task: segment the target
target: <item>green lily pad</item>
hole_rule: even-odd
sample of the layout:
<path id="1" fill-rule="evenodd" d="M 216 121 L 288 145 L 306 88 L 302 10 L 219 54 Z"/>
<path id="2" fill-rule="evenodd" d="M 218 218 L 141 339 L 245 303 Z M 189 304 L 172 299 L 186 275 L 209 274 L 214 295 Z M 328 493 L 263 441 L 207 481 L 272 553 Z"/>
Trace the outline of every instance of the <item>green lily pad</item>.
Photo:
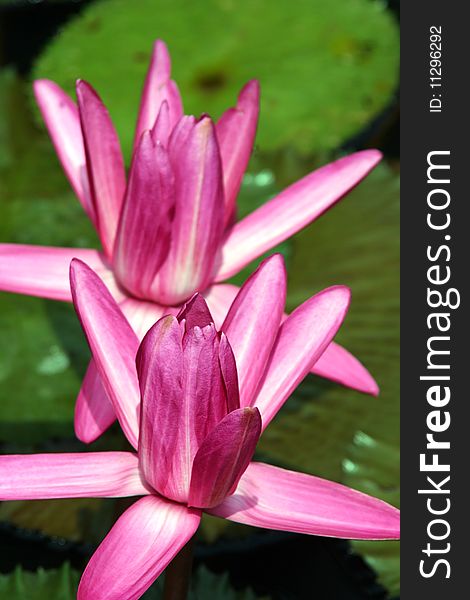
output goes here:
<path id="1" fill-rule="evenodd" d="M 6 575 L 0 575 L 0 596 L 12 600 L 48 600 L 52 598 L 56 600 L 73 600 L 76 596 L 76 590 L 78 586 L 79 574 L 70 568 L 70 564 L 65 563 L 61 569 L 55 570 L 49 570 L 39 569 L 35 572 L 24 571 L 19 566 L 13 573 Z"/>
<path id="2" fill-rule="evenodd" d="M 201 600 L 210 598 L 212 600 L 254 600 L 258 597 L 249 589 L 242 590 L 238 591 L 231 587 L 228 574 L 214 574 L 203 566 L 196 570 L 193 574 L 188 595 L 188 600 Z M 143 600 L 161 600 L 163 597 L 163 592 L 164 576 L 159 578 L 143 596 Z"/>
<path id="3" fill-rule="evenodd" d="M 18 566 L 13 573 L 6 575 L 0 575 L 0 597 L 12 600 L 72 600 L 76 599 L 76 592 L 81 575 L 66 563 L 59 569 L 49 570 L 39 569 L 35 572 L 24 571 Z M 217 575 L 211 572 L 204 567 L 200 567 L 193 575 L 187 600 L 199 600 L 211 598 L 211 600 L 254 600 L 258 597 L 249 589 L 238 591 L 231 587 L 227 574 Z M 164 578 L 162 575 L 142 597 L 146 600 L 163 600 L 163 584 Z"/>
<path id="4" fill-rule="evenodd" d="M 108 106 L 122 140 L 125 155 L 129 156 L 140 94 L 153 40 L 160 37 L 168 43 L 173 58 L 174 76 L 180 87 L 187 112 L 195 114 L 206 112 L 217 117 L 234 102 L 240 88 L 249 79 L 258 78 L 262 85 L 262 111 L 257 143 L 262 152 L 292 146 L 303 155 L 334 148 L 362 128 L 387 102 L 396 85 L 398 65 L 398 27 L 382 0 L 310 0 L 271 2 L 267 0 L 203 0 L 199 2 L 155 0 L 107 0 L 93 4 L 63 29 L 38 61 L 33 76 L 53 79 L 71 93 L 77 78 L 86 79 L 97 88 Z"/>
<path id="5" fill-rule="evenodd" d="M 400 474 L 400 454 L 398 442 L 392 444 L 376 440 L 360 430 L 355 436 L 348 456 L 343 462 L 343 467 L 345 474 L 344 482 L 349 485 L 364 492 L 380 498 L 399 508 L 400 502 L 399 478 Z M 356 541 L 352 543 L 356 550 L 361 553 L 380 576 L 381 583 L 389 590 L 392 595 L 399 595 L 400 585 L 400 542 L 382 542 Z"/>
<path id="6" fill-rule="evenodd" d="M 112 526 L 117 515 L 116 508 L 118 501 L 110 499 L 82 498 L 69 499 L 38 500 L 32 501 L 17 501 L 1 502 L 0 507 L 0 521 L 11 523 L 21 528 L 36 531 L 55 538 L 61 538 L 70 541 L 99 544 Z"/>

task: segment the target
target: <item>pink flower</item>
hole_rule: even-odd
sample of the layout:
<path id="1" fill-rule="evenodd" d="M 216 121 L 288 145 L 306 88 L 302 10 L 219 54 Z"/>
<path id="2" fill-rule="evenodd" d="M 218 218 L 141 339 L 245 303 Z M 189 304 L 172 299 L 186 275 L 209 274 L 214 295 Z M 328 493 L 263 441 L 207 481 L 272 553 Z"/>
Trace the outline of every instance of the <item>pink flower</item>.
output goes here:
<path id="1" fill-rule="evenodd" d="M 323 167 L 294 184 L 238 223 L 234 222 L 237 195 L 253 146 L 259 110 L 258 82 L 251 81 L 241 91 L 236 107 L 228 109 L 215 126 L 209 117 L 183 116 L 182 102 L 176 85 L 170 78 L 170 59 L 165 44 L 157 40 L 146 80 L 138 119 L 133 157 L 127 182 L 119 141 L 107 111 L 96 92 L 84 80 L 77 83 L 78 106 L 53 82 L 39 79 L 34 85 L 37 100 L 63 168 L 77 196 L 98 232 L 103 250 L 0 244 L 0 290 L 71 301 L 68 277 L 69 263 L 75 257 L 82 259 L 99 274 L 131 323 L 139 338 L 143 337 L 149 326 L 166 313 L 177 314 L 183 302 L 199 290 L 203 293 L 217 325 L 221 324 L 238 290 L 235 286 L 221 283 L 268 250 L 306 226 L 333 205 L 368 173 L 380 159 L 380 152 L 373 150 L 360 152 Z M 92 361 L 76 403 L 75 433 L 84 442 L 94 441 L 113 421 L 114 415 Z M 360 362 L 333 342 L 314 366 L 314 373 L 363 392 L 377 395 L 377 384 Z"/>
<path id="2" fill-rule="evenodd" d="M 250 462 L 259 436 L 335 335 L 347 310 L 350 297 L 348 288 L 338 286 L 322 291 L 297 308 L 282 324 L 286 285 L 282 259 L 278 255 L 266 260 L 243 286 L 229 310 L 221 331 L 217 331 L 202 295 L 195 295 L 176 316 L 165 316 L 151 328 L 140 345 L 135 334 L 98 275 L 77 259 L 71 264 L 71 283 L 75 306 L 88 339 L 98 369 L 127 439 L 137 451 L 70 454 L 17 455 L 0 457 L 0 499 L 142 496 L 120 517 L 92 557 L 81 578 L 78 599 L 111 600 L 139 598 L 198 529 L 202 511 L 237 522 L 262 527 L 318 535 L 365 539 L 396 539 L 399 535 L 399 511 L 390 505 L 339 484 L 257 462 Z"/>

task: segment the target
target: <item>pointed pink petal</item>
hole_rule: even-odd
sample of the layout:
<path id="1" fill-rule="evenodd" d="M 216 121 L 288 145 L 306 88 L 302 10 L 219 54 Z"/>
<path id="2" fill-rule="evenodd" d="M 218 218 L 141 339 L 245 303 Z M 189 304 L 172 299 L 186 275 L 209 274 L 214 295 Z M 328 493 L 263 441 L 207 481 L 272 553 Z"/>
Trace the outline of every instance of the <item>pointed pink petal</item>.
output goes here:
<path id="1" fill-rule="evenodd" d="M 84 443 L 90 443 L 94 441 L 109 428 L 116 418 L 115 412 L 112 404 L 108 397 L 103 385 L 94 360 L 92 359 L 89 365 L 82 384 L 75 406 L 74 423 L 75 433 L 78 439 Z"/>
<path id="2" fill-rule="evenodd" d="M 121 497 L 150 494 L 149 489 L 140 476 L 137 455 L 127 452 L 91 452 L 83 453 L 16 455 L 0 455 L 0 500 L 16 500 L 87 497 Z"/>
<path id="3" fill-rule="evenodd" d="M 118 299 L 122 299 L 122 293 L 118 290 L 112 273 L 104 256 L 96 250 L 89 249 L 49 247 L 15 244 L 0 244 L 0 290 L 58 300 L 71 301 L 71 296 L 69 278 L 69 267 L 71 260 L 75 257 L 87 262 L 105 281 L 111 293 Z"/>
<path id="4" fill-rule="evenodd" d="M 172 230 L 170 251 L 154 282 L 151 295 L 153 300 L 168 305 L 180 304 L 192 296 L 194 292 L 205 289 L 212 278 L 213 268 L 223 231 L 223 216 L 224 206 L 221 161 L 213 124 L 207 116 L 196 122 L 190 117 L 184 117 L 173 132 L 169 145 L 170 158 L 175 178 L 176 203 Z"/>
<path id="5" fill-rule="evenodd" d="M 230 108 L 222 116 L 216 125 L 216 130 L 220 148 L 224 177 L 225 200 L 226 204 L 225 223 L 229 224 L 234 215 L 236 200 L 246 168 L 248 164 L 252 150 L 256 133 L 259 111 L 259 83 L 254 80 L 246 84 L 240 93 L 236 108 Z"/>
<path id="6" fill-rule="evenodd" d="M 157 491 L 166 497 L 183 502 L 187 500 L 193 459 L 200 445 L 207 435 L 227 413 L 227 400 L 219 364 L 219 339 L 213 324 L 202 328 L 196 327 L 184 333 L 184 325 L 171 315 L 159 320 L 149 331 L 141 344 L 137 358 L 137 367 L 142 398 L 139 454 L 145 477 Z"/>
<path id="7" fill-rule="evenodd" d="M 96 217 L 96 225 L 106 256 L 112 257 L 113 245 L 126 184 L 124 164 L 118 137 L 105 106 L 97 94 L 89 84 L 80 80 L 77 84 L 77 94 L 80 118 L 85 146 L 87 169 Z"/>
<path id="8" fill-rule="evenodd" d="M 176 504 L 156 496 L 149 496 L 139 500 L 123 513 L 91 558 L 81 578 L 76 600 L 136 600 L 140 598 L 182 548 L 194 535 L 200 523 L 200 511 Z"/>
<path id="9" fill-rule="evenodd" d="M 177 315 L 177 318 L 180 323 L 185 319 L 186 330 L 192 329 L 196 326 L 202 328 L 213 323 L 213 319 L 211 315 L 206 302 L 201 294 L 196 293 L 182 308 Z"/>
<path id="10" fill-rule="evenodd" d="M 264 430 L 298 384 L 304 378 L 335 336 L 344 318 L 348 308 L 350 299 L 350 290 L 343 286 L 335 286 L 322 291 L 305 302 L 290 314 L 281 326 L 260 388 L 254 403 L 260 410 L 262 417 Z"/>
<path id="11" fill-rule="evenodd" d="M 171 123 L 168 103 L 165 99 L 161 105 L 158 115 L 152 128 L 150 131 L 152 139 L 155 144 L 160 143 L 166 148 L 174 125 Z M 141 138 L 144 132 L 149 130 L 144 130 L 141 136 Z"/>
<path id="12" fill-rule="evenodd" d="M 116 419 L 113 406 L 103 386 L 95 364 L 92 358 L 75 405 L 75 433 L 80 440 L 85 443 L 90 443 L 97 439 Z M 178 307 L 165 307 L 152 303 L 141 301 L 131 298 L 127 298 L 119 306 L 140 341 L 150 328 L 157 321 L 165 314 L 174 314 L 178 313 Z"/>
<path id="13" fill-rule="evenodd" d="M 251 461 L 261 432 L 261 416 L 257 409 L 246 407 L 230 412 L 209 434 L 200 447 L 195 457 L 192 472 L 188 505 L 203 508 L 213 507 L 219 504 L 230 494 L 234 491 L 241 477 Z"/>
<path id="14" fill-rule="evenodd" d="M 74 102 L 58 85 L 51 81 L 43 79 L 34 81 L 33 87 L 36 99 L 55 149 L 67 177 L 81 204 L 93 223 L 95 222 L 95 214 L 91 196 L 89 182 L 86 167 L 85 151 L 78 110 Z"/>
<path id="15" fill-rule="evenodd" d="M 350 353 L 344 348 L 337 344 L 332 342 L 314 365 L 312 369 L 312 373 L 331 380 L 345 386 L 370 395 L 377 396 L 379 392 L 379 388 L 375 380 L 365 367 Z"/>
<path id="16" fill-rule="evenodd" d="M 135 365 L 135 359 L 139 343 L 137 337 L 116 303 L 98 276 L 84 263 L 78 260 L 73 260 L 70 269 L 70 280 L 74 305 L 79 317 L 102 381 L 124 433 L 131 444 L 137 448 L 140 393 Z"/>
<path id="17" fill-rule="evenodd" d="M 207 512 L 233 521 L 259 527 L 315 535 L 353 539 L 399 539 L 399 511 L 391 505 L 340 484 L 309 475 L 290 471 L 261 463 L 254 462 L 250 464 L 233 495 L 229 497 L 220 505 Z"/>
<path id="18" fill-rule="evenodd" d="M 220 333 L 219 350 L 219 362 L 223 380 L 227 402 L 227 409 L 229 413 L 240 408 L 240 402 L 239 387 L 237 367 L 234 354 L 226 335 L 222 332 Z"/>
<path id="19" fill-rule="evenodd" d="M 317 170 L 290 186 L 280 194 L 250 214 L 234 226 L 225 241 L 222 252 L 222 261 L 215 279 L 220 281 L 232 276 L 257 257 L 294 234 L 318 218 L 364 178 L 379 161 L 382 155 L 377 150 L 365 150 L 340 159 Z"/>
<path id="20" fill-rule="evenodd" d="M 134 156 L 114 248 L 113 261 L 118 279 L 135 297 L 148 298 L 151 285 L 156 273 L 165 259 L 168 252 L 170 240 L 170 211 L 174 205 L 174 180 L 167 153 L 161 144 L 154 144 L 149 131 L 143 134 Z"/>
<path id="21" fill-rule="evenodd" d="M 238 293 L 240 288 L 231 284 L 216 284 L 207 289 L 203 294 L 214 320 L 217 329 L 220 330 L 230 307 Z"/>
<path id="22" fill-rule="evenodd" d="M 366 394 L 377 395 L 379 391 L 377 384 L 371 375 L 358 359 L 333 341 L 310 370 L 314 374 L 332 380 L 342 385 Z M 210 287 L 204 294 L 207 303 L 213 316 L 216 328 L 220 330 L 230 307 L 238 293 L 240 288 L 230 284 L 217 284 Z"/>
<path id="23" fill-rule="evenodd" d="M 181 98 L 176 84 L 170 79 L 171 65 L 169 53 L 165 43 L 158 39 L 154 45 L 151 61 L 147 74 L 144 86 L 137 124 L 134 144 L 136 146 L 144 130 L 150 130 L 154 125 L 161 106 L 164 101 L 168 103 L 170 128 L 172 129 L 183 114 L 183 108 Z"/>
<path id="24" fill-rule="evenodd" d="M 284 310 L 286 295 L 286 273 L 283 259 L 281 255 L 274 255 L 264 261 L 243 285 L 229 310 L 226 318 L 222 326 L 222 330 L 226 334 L 235 355 L 240 387 L 240 400 L 241 406 L 248 406 L 252 405 L 272 350 L 273 345 L 278 333 L 279 327 Z"/>

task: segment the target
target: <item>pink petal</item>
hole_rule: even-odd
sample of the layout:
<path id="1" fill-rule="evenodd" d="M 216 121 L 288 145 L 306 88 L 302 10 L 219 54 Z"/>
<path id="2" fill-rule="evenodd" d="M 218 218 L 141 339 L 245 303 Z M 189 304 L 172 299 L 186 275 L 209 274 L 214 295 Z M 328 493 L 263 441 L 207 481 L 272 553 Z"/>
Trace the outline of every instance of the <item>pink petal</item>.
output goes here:
<path id="1" fill-rule="evenodd" d="M 58 85 L 51 81 L 43 79 L 34 81 L 33 87 L 36 99 L 55 149 L 67 177 L 81 204 L 93 223 L 95 223 L 95 213 L 91 196 L 90 188 L 86 166 L 85 152 L 78 110 L 74 102 Z"/>
<path id="2" fill-rule="evenodd" d="M 94 441 L 109 428 L 116 418 L 115 412 L 112 404 L 105 390 L 95 363 L 93 358 L 89 364 L 75 406 L 74 423 L 75 433 L 78 439 L 84 443 L 90 443 Z"/>
<path id="3" fill-rule="evenodd" d="M 223 168 L 226 209 L 225 214 L 225 223 L 229 224 L 233 220 L 236 201 L 243 177 L 249 161 L 255 138 L 259 112 L 259 83 L 254 80 L 246 84 L 240 93 L 236 108 L 230 108 L 222 116 L 216 125 L 216 130 L 220 148 Z"/>
<path id="4" fill-rule="evenodd" d="M 231 305 L 238 293 L 240 288 L 231 284 L 217 284 L 212 286 L 203 292 L 204 297 L 207 303 L 214 320 L 217 329 L 220 330 L 225 319 L 228 311 Z"/>
<path id="5" fill-rule="evenodd" d="M 201 516 L 199 511 L 175 504 L 156 496 L 149 496 L 139 500 L 123 513 L 91 558 L 81 578 L 77 596 L 77 600 L 135 600 L 141 597 L 162 572 L 175 556 L 194 535 L 199 525 Z"/>
<path id="6" fill-rule="evenodd" d="M 281 255 L 274 255 L 264 261 L 243 285 L 229 310 L 226 318 L 222 326 L 222 330 L 226 334 L 235 355 L 240 387 L 240 400 L 241 406 L 248 406 L 252 405 L 268 361 L 275 340 L 277 336 L 284 310 L 286 295 L 286 273 L 283 259 Z"/>
<path id="7" fill-rule="evenodd" d="M 215 279 L 220 281 L 232 276 L 257 257 L 294 234 L 318 218 L 364 178 L 379 161 L 382 155 L 377 150 L 365 150 L 340 159 L 317 170 L 292 185 L 239 222 L 234 226 L 225 241 L 222 252 L 222 261 Z"/>
<path id="8" fill-rule="evenodd" d="M 353 539 L 399 539 L 399 511 L 389 504 L 342 485 L 309 475 L 290 471 L 261 463 L 254 462 L 250 465 L 241 479 L 235 493 L 209 513 L 237 522 L 264 528 L 323 536 Z"/>
<path id="9" fill-rule="evenodd" d="M 180 323 L 184 320 L 185 322 L 186 330 L 190 330 L 196 326 L 202 328 L 214 322 L 206 303 L 202 295 L 197 293 L 183 306 L 183 307 L 178 314 L 177 318 Z"/>
<path id="10" fill-rule="evenodd" d="M 344 318 L 348 308 L 350 299 L 350 290 L 343 286 L 333 286 L 317 294 L 305 302 L 290 314 L 281 326 L 258 394 L 254 403 L 260 410 L 263 422 L 263 431 L 277 413 L 296 386 L 304 378 L 335 336 Z"/>
<path id="11" fill-rule="evenodd" d="M 229 341 L 224 333 L 220 333 L 219 350 L 219 362 L 227 400 L 227 409 L 229 413 L 240 408 L 240 401 L 238 375 L 235 357 Z"/>
<path id="12" fill-rule="evenodd" d="M 91 452 L 85 453 L 15 455 L 0 455 L 0 500 L 17 500 L 88 497 L 123 497 L 149 494 L 149 488 L 140 475 L 137 455 L 127 452 Z"/>
<path id="13" fill-rule="evenodd" d="M 161 105 L 158 115 L 152 128 L 150 131 L 152 139 L 155 144 L 160 143 L 166 148 L 174 125 L 171 123 L 168 103 L 165 99 Z M 141 139 L 144 132 L 149 130 L 144 130 L 141 137 Z"/>
<path id="14" fill-rule="evenodd" d="M 223 231 L 223 215 L 224 207 L 221 162 L 213 124 L 207 116 L 196 122 L 190 117 L 184 117 L 174 131 L 169 144 L 169 153 L 175 177 L 176 202 L 172 230 L 170 251 L 166 260 L 155 278 L 151 296 L 153 300 L 168 305 L 181 304 L 199 290 L 205 289 L 212 278 L 213 268 Z"/>
<path id="15" fill-rule="evenodd" d="M 89 84 L 80 80 L 77 84 L 77 94 L 80 117 L 87 161 L 87 168 L 95 211 L 97 228 L 106 256 L 112 257 L 113 246 L 120 212 L 126 185 L 124 163 L 118 138 L 106 108 L 97 94 Z"/>
<path id="16" fill-rule="evenodd" d="M 149 331 L 142 342 L 137 358 L 137 367 L 142 398 L 139 454 L 145 477 L 157 491 L 166 497 L 181 502 L 186 502 L 189 488 L 192 461 L 200 445 L 207 435 L 227 413 L 227 400 L 219 364 L 219 339 L 213 324 L 203 328 L 195 327 L 184 334 L 184 327 L 174 316 L 167 316 L 158 321 Z"/>
<path id="17" fill-rule="evenodd" d="M 234 491 L 241 477 L 251 461 L 261 432 L 261 417 L 258 409 L 246 407 L 231 412 L 210 432 L 201 445 L 194 459 L 192 472 L 188 505 L 203 508 L 216 506 L 228 495 Z"/>
<path id="18" fill-rule="evenodd" d="M 78 260 L 73 260 L 70 269 L 70 280 L 74 305 L 80 320 L 105 389 L 113 405 L 114 410 L 126 437 L 133 446 L 137 448 L 140 393 L 135 365 L 135 359 L 138 347 L 138 339 L 116 303 L 98 276 L 84 263 Z"/>
<path id="19" fill-rule="evenodd" d="M 377 395 L 379 391 L 377 384 L 365 367 L 349 352 L 334 342 L 332 342 L 311 369 L 312 373 L 331 380 L 350 388 L 368 394 Z M 241 288 L 230 284 L 215 284 L 203 293 L 212 315 L 217 329 L 221 329 L 227 313 Z"/>
<path id="20" fill-rule="evenodd" d="M 100 276 L 104 280 L 110 291 L 119 301 L 124 296 L 118 289 L 112 273 L 104 256 L 96 250 L 89 249 L 49 247 L 15 244 L 0 244 L 0 290 L 48 298 L 56 300 L 71 301 L 71 297 L 69 277 L 69 266 L 72 259 L 76 257 L 88 263 Z"/>
<path id="21" fill-rule="evenodd" d="M 75 405 L 75 433 L 80 440 L 85 443 L 90 443 L 97 439 L 116 419 L 113 406 L 104 388 L 95 364 L 92 358 Z M 143 338 L 152 325 L 165 314 L 174 314 L 178 313 L 178 307 L 165 307 L 152 303 L 141 301 L 131 298 L 127 298 L 120 304 L 120 308 L 136 334 L 139 340 Z"/>
<path id="22" fill-rule="evenodd" d="M 119 224 L 113 255 L 116 275 L 121 283 L 136 297 L 148 298 L 152 282 L 158 270 L 165 259 L 169 249 L 170 237 L 170 211 L 174 205 L 174 180 L 167 153 L 161 144 L 154 143 L 149 132 L 144 132 L 133 159 L 130 176 Z"/>
<path id="23" fill-rule="evenodd" d="M 163 41 L 157 40 L 154 45 L 151 61 L 147 74 L 144 86 L 134 142 L 136 146 L 144 130 L 149 130 L 153 127 L 160 110 L 162 103 L 166 101 L 169 109 L 169 120 L 171 129 L 175 126 L 177 122 L 183 115 L 183 108 L 181 98 L 177 86 L 174 81 L 170 80 L 171 65 L 170 58 L 167 47 Z"/>
<path id="24" fill-rule="evenodd" d="M 337 344 L 332 342 L 314 365 L 312 369 L 312 373 L 331 380 L 345 386 L 370 395 L 377 396 L 379 392 L 379 388 L 375 380 L 363 365 L 350 353 L 344 348 Z"/>

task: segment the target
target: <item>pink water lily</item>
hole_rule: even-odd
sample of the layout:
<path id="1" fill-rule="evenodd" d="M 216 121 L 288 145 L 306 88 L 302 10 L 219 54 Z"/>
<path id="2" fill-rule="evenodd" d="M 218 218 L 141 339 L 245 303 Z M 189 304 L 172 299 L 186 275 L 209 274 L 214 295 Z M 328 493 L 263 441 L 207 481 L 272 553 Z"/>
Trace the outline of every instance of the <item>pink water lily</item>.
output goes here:
<path id="1" fill-rule="evenodd" d="M 275 256 L 265 261 L 242 287 L 218 332 L 203 296 L 196 294 L 176 316 L 166 315 L 150 328 L 141 344 L 114 299 L 96 274 L 78 259 L 71 264 L 71 283 L 74 302 L 101 376 L 126 437 L 137 452 L 95 452 L 72 454 L 13 455 L 0 457 L 0 499 L 143 496 L 123 513 L 96 551 L 83 573 L 78 592 L 79 600 L 132 600 L 140 597 L 196 532 L 203 512 L 253 526 L 318 535 L 363 539 L 396 539 L 399 535 L 399 511 L 386 503 L 336 483 L 251 460 L 260 435 L 333 338 L 347 311 L 350 295 L 347 287 L 334 286 L 310 298 L 282 322 L 286 287 L 286 278 L 282 258 Z"/>
<path id="2" fill-rule="evenodd" d="M 77 83 L 78 107 L 53 81 L 39 80 L 34 83 L 36 98 L 63 168 L 77 196 L 99 235 L 103 250 L 0 244 L 0 290 L 71 301 L 68 272 L 71 259 L 77 257 L 91 266 L 102 278 L 141 339 L 151 324 L 168 312 L 175 314 L 196 291 L 202 291 L 218 326 L 222 323 L 238 290 L 234 285 L 221 283 L 268 250 L 315 220 L 360 181 L 380 161 L 380 152 L 373 150 L 359 152 L 322 167 L 291 186 L 236 224 L 236 199 L 254 142 L 259 110 L 259 87 L 256 81 L 249 82 L 240 93 L 236 107 L 228 109 L 215 125 L 207 115 L 198 119 L 184 115 L 178 88 L 170 78 L 170 59 L 165 44 L 157 40 L 145 83 L 135 137 L 135 147 L 127 180 L 118 138 L 106 108 L 91 86 L 82 80 Z M 84 442 L 93 442 L 114 420 L 115 416 L 92 361 L 78 397 L 75 419 L 76 434 Z M 363 365 L 346 350 L 333 342 L 313 367 L 314 373 L 363 392 L 376 395 L 379 388 Z"/>

